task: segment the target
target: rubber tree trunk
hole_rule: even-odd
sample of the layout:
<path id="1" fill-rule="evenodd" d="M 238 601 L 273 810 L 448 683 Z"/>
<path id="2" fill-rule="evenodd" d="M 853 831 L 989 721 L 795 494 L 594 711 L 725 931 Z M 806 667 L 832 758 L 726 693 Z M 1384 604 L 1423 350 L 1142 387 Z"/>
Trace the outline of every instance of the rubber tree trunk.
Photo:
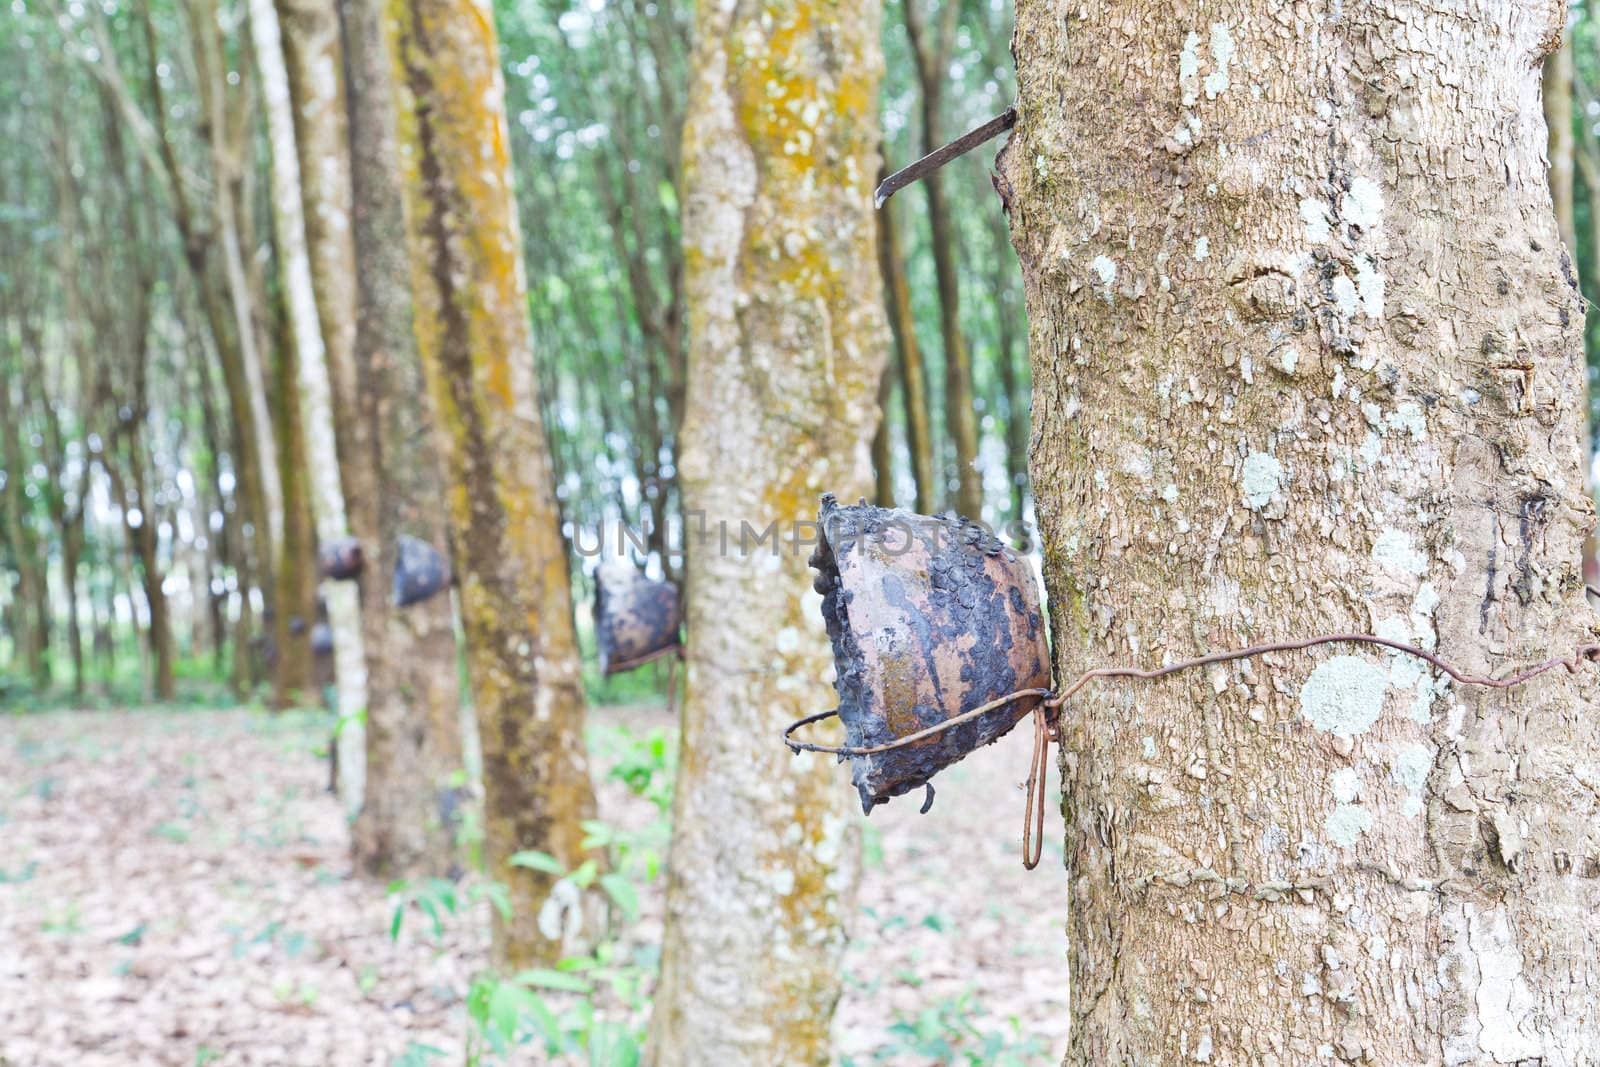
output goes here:
<path id="1" fill-rule="evenodd" d="M 320 325 L 308 248 L 292 103 L 276 13 L 271 0 L 249 0 L 250 25 L 261 84 L 272 164 L 271 198 L 280 274 L 296 358 L 296 398 L 301 418 L 317 539 L 320 545 L 349 535 L 336 443 L 333 398 L 329 361 Z M 332 636 L 335 671 L 339 796 L 348 817 L 360 811 L 364 785 L 366 675 L 357 592 L 352 583 L 324 582 L 321 591 Z"/>
<path id="2" fill-rule="evenodd" d="M 20 654 L 34 688 L 41 692 L 49 686 L 51 678 L 46 650 L 46 637 L 41 631 L 36 611 L 46 581 L 36 532 L 27 518 L 29 501 L 24 491 L 26 463 L 22 450 L 18 406 L 14 400 L 9 378 L 0 381 L 0 463 L 8 476 L 0 496 L 0 514 L 6 539 L 13 548 L 18 575 L 10 615 L 16 649 Z"/>
<path id="3" fill-rule="evenodd" d="M 454 614 L 449 590 L 403 609 L 395 606 L 389 589 L 400 535 L 419 537 L 448 557 L 448 534 L 443 483 L 412 320 L 411 269 L 404 219 L 391 58 L 384 34 L 381 0 L 345 0 L 338 6 L 344 29 L 353 202 L 352 227 L 357 274 L 355 350 L 359 404 L 358 458 L 373 474 L 372 493 L 351 499 L 352 524 L 366 549 L 367 570 L 362 582 L 363 616 L 369 674 L 368 795 L 353 835 L 356 862 L 370 876 L 383 878 L 447 873 L 452 865 L 463 759 Z"/>
<path id="4" fill-rule="evenodd" d="M 280 710 L 298 706 L 321 706 L 322 700 L 317 684 L 317 663 L 311 649 L 311 629 L 318 620 L 315 534 L 307 484 L 308 474 L 302 417 L 294 396 L 298 364 L 281 301 L 274 301 L 275 351 L 274 372 L 274 429 L 283 508 L 276 551 L 279 563 L 272 574 L 272 629 L 276 660 L 273 666 L 274 706 Z"/>
<path id="5" fill-rule="evenodd" d="M 937 503 L 926 379 L 921 350 L 917 335 L 903 253 L 900 244 L 895 209 L 892 201 L 877 212 L 878 248 L 889 324 L 891 328 L 901 384 L 908 453 L 915 486 L 917 513 L 931 516 L 937 509 Z"/>
<path id="6" fill-rule="evenodd" d="M 893 365 L 887 362 L 880 376 L 877 394 L 878 424 L 871 445 L 871 460 L 874 473 L 874 502 L 882 507 L 893 508 L 895 504 L 893 465 L 893 444 L 890 424 L 887 418 L 887 412 L 893 396 L 894 374 Z"/>
<path id="7" fill-rule="evenodd" d="M 1545 58 L 1543 70 L 1543 106 L 1548 133 L 1549 184 L 1559 233 L 1576 270 L 1578 248 L 1574 208 L 1575 162 L 1575 139 L 1573 121 L 1574 83 L 1573 49 L 1570 39 L 1564 39 L 1560 46 Z"/>
<path id="8" fill-rule="evenodd" d="M 488 11 L 465 0 L 418 0 L 392 9 L 403 98 L 399 116 L 418 342 L 444 455 L 471 687 L 483 754 L 485 801 L 484 854 L 491 876 L 509 885 L 513 915 L 508 922 L 495 917 L 496 957 L 512 966 L 551 961 L 594 933 L 593 897 L 551 896 L 554 880 L 546 874 L 506 863 L 519 850 L 545 851 L 570 870 L 584 859 L 582 821 L 595 813 L 583 736 L 584 704 L 571 611 L 571 593 L 536 385 L 496 33 Z"/>
<path id="9" fill-rule="evenodd" d="M 940 332 L 944 359 L 946 431 L 953 446 L 956 480 L 953 506 L 958 513 L 976 520 L 982 520 L 982 477 L 976 466 L 979 444 L 971 359 L 961 324 L 958 255 L 958 233 L 945 192 L 946 172 L 934 171 L 923 178 L 940 310 Z M 919 87 L 919 106 L 922 123 L 922 152 L 931 153 L 943 144 L 943 106 L 960 4 L 945 0 L 935 13 L 938 21 L 930 23 L 923 6 L 928 0 L 906 0 L 904 14 Z"/>
<path id="10" fill-rule="evenodd" d="M 886 343 L 870 187 L 876 168 L 880 7 L 874 0 L 792 4 L 779 18 L 746 6 L 702 5 L 683 150 L 690 342 L 682 472 L 685 514 L 705 513 L 707 537 L 690 541 L 687 575 L 687 672 L 661 971 L 647 1056 L 656 1067 L 716 1063 L 826 1064 L 830 1018 L 841 988 L 840 956 L 858 862 L 847 789 L 831 759 L 793 758 L 773 740 L 787 721 L 830 705 L 829 654 L 805 546 L 793 546 L 794 520 L 813 520 L 819 494 L 830 489 L 849 500 L 873 491 L 869 454 Z"/>
<path id="11" fill-rule="evenodd" d="M 1060 4 L 1023 0 L 1016 11 L 1020 122 L 1002 161 L 1013 236 L 1025 273 L 1036 391 L 1031 471 L 1042 530 L 1058 676 L 1110 661 L 1150 663 L 1250 641 L 1362 629 L 1423 643 L 1470 672 L 1502 672 L 1593 640 L 1595 618 L 1583 601 L 1580 548 L 1593 519 L 1580 450 L 1583 311 L 1561 249 L 1545 171 L 1539 66 L 1559 36 L 1561 9 L 1488 2 L 1460 20 L 1407 4 L 1301 6 L 1292 18 L 1265 0 L 1227 3 L 1196 24 L 1182 7 L 1075 6 L 1069 36 Z M 1600 1044 L 1600 1004 L 1583 992 L 1600 983 L 1600 819 L 1591 766 L 1600 738 L 1592 665 L 1505 692 L 1454 686 L 1410 660 L 1354 647 L 1240 663 L 1161 682 L 1097 686 L 1073 701 L 1062 749 L 1072 1003 L 1069 1063 L 1585 1063 Z"/>

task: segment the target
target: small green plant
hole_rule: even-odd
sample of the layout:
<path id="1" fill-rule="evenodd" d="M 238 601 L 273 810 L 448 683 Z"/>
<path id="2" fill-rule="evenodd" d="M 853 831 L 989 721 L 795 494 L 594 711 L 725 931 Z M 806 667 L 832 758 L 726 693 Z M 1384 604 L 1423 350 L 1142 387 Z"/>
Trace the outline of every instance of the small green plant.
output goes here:
<path id="1" fill-rule="evenodd" d="M 638 1067 L 649 1005 L 646 994 L 660 963 L 658 945 L 625 946 L 618 938 L 601 942 L 589 955 L 564 959 L 553 968 L 538 968 L 507 976 L 482 974 L 473 981 L 466 1004 L 472 1025 L 467 1060 L 474 1065 L 489 1057 L 506 1058 L 518 1045 L 541 1044 L 546 1054 L 598 1067 Z M 513 866 L 542 872 L 580 892 L 601 890 L 626 924 L 636 921 L 641 911 L 641 888 L 659 878 L 670 831 L 668 816 L 672 803 L 675 751 L 665 730 L 657 729 L 640 738 L 618 728 L 601 728 L 590 734 L 593 749 L 612 762 L 608 775 L 653 804 L 657 816 L 640 829 L 626 829 L 601 820 L 585 820 L 583 848 L 606 858 L 604 871 L 597 855 L 570 869 L 549 853 L 529 850 L 516 853 L 507 861 Z"/>
<path id="2" fill-rule="evenodd" d="M 447 1054 L 444 1050 L 410 1040 L 402 1052 L 391 1061 L 390 1067 L 429 1067 L 435 1060 L 444 1058 Z"/>
<path id="3" fill-rule="evenodd" d="M 972 1067 L 1022 1067 L 1039 1062 L 1049 1052 L 1037 1036 L 1022 1036 L 1020 1021 L 1014 1016 L 1008 1019 L 1008 1030 L 981 1029 L 975 1020 L 983 1011 L 969 991 L 931 1003 L 912 1018 L 901 1014 L 889 1028 L 889 1040 L 874 1050 L 865 1062 L 844 1056 L 840 1067 L 864 1067 L 864 1063 L 884 1063 L 909 1057 L 923 1063 Z"/>
<path id="4" fill-rule="evenodd" d="M 0 884 L 18 884 L 33 880 L 39 869 L 39 863 L 35 861 L 30 861 L 15 871 L 0 869 Z"/>
<path id="5" fill-rule="evenodd" d="M 400 879 L 391 883 L 387 891 L 395 899 L 390 928 L 390 939 L 398 940 L 407 912 L 414 909 L 425 915 L 430 920 L 433 937 L 437 939 L 443 936 L 445 919 L 457 917 L 465 906 L 475 905 L 479 900 L 488 900 L 503 917 L 509 919 L 511 912 L 509 893 L 502 883 L 490 881 L 475 881 L 461 885 L 444 878 L 430 878 L 415 884 Z"/>

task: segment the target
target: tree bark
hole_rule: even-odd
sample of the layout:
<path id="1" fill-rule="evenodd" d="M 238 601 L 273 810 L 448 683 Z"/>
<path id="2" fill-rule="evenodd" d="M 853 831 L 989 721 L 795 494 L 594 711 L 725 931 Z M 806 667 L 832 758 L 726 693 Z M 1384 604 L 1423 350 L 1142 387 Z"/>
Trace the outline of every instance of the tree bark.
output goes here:
<path id="1" fill-rule="evenodd" d="M 895 507 L 895 498 L 893 468 L 893 446 L 890 423 L 887 418 L 887 411 L 892 399 L 894 379 L 892 365 L 886 361 L 879 379 L 877 394 L 878 422 L 871 444 L 871 459 L 874 475 L 874 501 L 880 506 L 890 508 Z"/>
<path id="2" fill-rule="evenodd" d="M 829 489 L 851 500 L 872 488 L 868 448 L 877 420 L 876 393 L 887 347 L 869 185 L 877 171 L 880 6 L 873 0 L 792 4 L 780 19 L 753 5 L 702 5 L 683 150 L 690 351 L 681 476 L 686 514 L 704 513 L 708 536 L 689 545 L 686 616 L 688 675 L 674 816 L 661 977 L 655 999 L 647 1056 L 656 1067 L 713 1063 L 828 1063 L 828 1025 L 841 988 L 840 953 L 858 865 L 848 794 L 831 760 L 791 756 L 771 741 L 786 722 L 828 705 L 828 652 L 804 547 L 794 550 L 792 522 L 812 519 L 819 494 Z M 765 528 L 785 543 L 751 543 Z"/>
<path id="3" fill-rule="evenodd" d="M 3 520 L 6 539 L 13 551 L 18 577 L 10 620 L 16 631 L 13 636 L 33 686 L 41 692 L 50 685 L 50 676 L 45 637 L 36 614 L 45 582 L 36 532 L 28 519 L 29 505 L 24 489 L 27 465 L 23 457 L 17 409 L 11 390 L 11 381 L 8 374 L 0 383 L 0 459 L 6 478 L 0 497 L 0 516 Z"/>
<path id="4" fill-rule="evenodd" d="M 900 246 L 895 211 L 892 202 L 877 211 L 878 250 L 887 311 L 901 383 L 908 453 L 916 491 L 916 511 L 930 516 L 937 508 L 927 389 L 922 355 L 917 335 L 903 253 Z"/>
<path id="5" fill-rule="evenodd" d="M 1574 208 L 1575 140 L 1573 119 L 1574 73 L 1572 42 L 1565 38 L 1559 47 L 1544 59 L 1542 86 L 1542 100 L 1548 135 L 1549 185 L 1559 234 L 1576 271 L 1578 250 Z"/>
<path id="6" fill-rule="evenodd" d="M 402 533 L 423 539 L 449 558 L 443 482 L 412 319 L 411 280 L 396 129 L 395 92 L 380 0 L 341 0 L 346 49 L 355 259 L 360 263 L 355 342 L 359 392 L 358 458 L 373 471 L 372 492 L 351 499 L 352 524 L 366 549 L 367 570 L 361 588 L 369 677 L 367 801 L 353 831 L 357 866 L 373 878 L 444 874 L 452 867 L 463 760 L 453 607 L 448 591 L 406 608 L 395 608 L 389 592 L 397 539 Z"/>
<path id="7" fill-rule="evenodd" d="M 1458 20 L 1403 1 L 1362 8 L 1315 3 L 1291 13 L 1260 0 L 1233 0 L 1194 24 L 1180 6 L 1074 7 L 1069 33 L 1059 4 L 1024 0 L 1016 11 L 1020 122 L 1003 159 L 1003 185 L 1026 282 L 1036 403 L 1031 468 L 1043 539 L 1059 680 L 1102 662 L 1147 664 L 1258 640 L 1362 629 L 1427 644 L 1465 670 L 1495 674 L 1593 640 L 1596 619 L 1583 602 L 1580 546 L 1593 521 L 1580 447 L 1583 315 L 1551 210 L 1539 100 L 1540 61 L 1559 39 L 1561 8 L 1491 3 Z M 1600 741 L 1592 666 L 1503 692 L 1455 686 L 1411 659 L 1350 648 L 1259 659 L 1157 682 L 1099 685 L 1073 700 L 1062 743 L 1073 1023 L 1067 1062 L 1579 1064 L 1600 1044 L 1600 1007 L 1584 992 L 1600 981 L 1600 821 L 1588 764 Z"/>
<path id="8" fill-rule="evenodd" d="M 977 469 L 978 435 L 970 355 L 960 321 L 960 296 L 955 227 L 944 192 L 944 175 L 936 170 L 922 179 L 926 196 L 940 312 L 940 329 L 945 371 L 946 431 L 953 445 L 956 473 L 955 511 L 974 520 L 982 520 L 982 475 Z M 904 13 L 919 86 L 924 154 L 941 147 L 943 87 L 947 82 L 960 4 L 952 0 L 942 1 L 937 26 L 926 26 L 920 0 L 905 0 Z"/>
<path id="9" fill-rule="evenodd" d="M 1010 520 L 1020 521 L 1024 518 L 1028 486 L 1028 454 L 1030 407 L 1030 385 L 1018 371 L 1016 335 L 1021 309 L 1016 306 L 1015 265 L 1007 238 L 1003 212 L 995 211 L 991 227 L 994 242 L 995 272 L 991 298 L 997 329 L 997 345 L 995 355 L 999 371 L 999 382 L 1005 401 L 1005 427 L 1006 467 L 1010 492 Z"/>
<path id="10" fill-rule="evenodd" d="M 570 606 L 571 594 L 536 386 L 501 76 L 494 23 L 486 10 L 462 0 L 414 0 L 391 8 L 401 86 L 399 136 L 412 258 L 417 341 L 433 404 L 447 477 L 470 680 L 483 754 L 485 801 L 484 854 L 490 875 L 510 886 L 512 918 L 494 920 L 496 959 L 513 967 L 551 961 L 594 933 L 592 903 L 550 895 L 555 880 L 541 872 L 507 864 L 520 849 L 546 852 L 570 869 L 584 860 L 582 821 L 595 813 L 583 736 L 584 702 Z"/>
<path id="11" fill-rule="evenodd" d="M 311 500 L 318 544 L 326 544 L 349 535 L 337 453 L 330 366 L 319 320 L 310 262 L 292 103 L 276 12 L 271 0 L 249 0 L 250 24 L 261 84 L 272 164 L 271 199 L 280 275 L 296 359 L 296 394 L 306 450 Z M 351 818 L 360 810 L 364 784 L 366 676 L 357 590 L 349 582 L 323 582 L 321 591 L 332 635 L 339 724 L 337 735 L 340 800 Z"/>

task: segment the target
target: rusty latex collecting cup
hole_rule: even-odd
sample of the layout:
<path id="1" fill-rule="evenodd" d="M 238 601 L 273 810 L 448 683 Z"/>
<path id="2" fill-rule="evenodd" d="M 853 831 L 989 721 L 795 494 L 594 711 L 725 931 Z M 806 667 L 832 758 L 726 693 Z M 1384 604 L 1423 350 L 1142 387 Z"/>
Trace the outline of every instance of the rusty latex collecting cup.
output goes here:
<path id="1" fill-rule="evenodd" d="M 677 587 L 673 583 L 649 579 L 631 564 L 618 560 L 601 563 L 596 572 L 594 614 L 600 671 L 606 677 L 676 651 L 680 646 L 681 609 Z"/>
<path id="2" fill-rule="evenodd" d="M 391 587 L 392 601 L 396 607 L 408 607 L 431 598 L 446 587 L 450 580 L 450 568 L 443 554 L 427 541 L 401 533 L 396 539 L 394 564 Z"/>
<path id="3" fill-rule="evenodd" d="M 937 772 L 1003 736 L 1038 706 L 1050 682 L 1050 655 L 1035 579 L 1028 562 L 982 527 L 952 515 L 932 517 L 866 505 L 840 507 L 830 493 L 821 500 L 819 541 L 810 563 L 819 572 L 813 585 L 823 596 L 822 612 L 834 653 L 840 718 L 846 729 L 846 750 L 888 745 L 999 700 L 999 706 L 947 730 L 887 751 L 858 755 L 847 752 L 864 810 L 926 784 Z"/>
<path id="4" fill-rule="evenodd" d="M 319 571 L 324 578 L 341 581 L 352 580 L 360 575 L 364 562 L 362 545 L 355 537 L 339 537 L 321 545 L 318 554 Z"/>

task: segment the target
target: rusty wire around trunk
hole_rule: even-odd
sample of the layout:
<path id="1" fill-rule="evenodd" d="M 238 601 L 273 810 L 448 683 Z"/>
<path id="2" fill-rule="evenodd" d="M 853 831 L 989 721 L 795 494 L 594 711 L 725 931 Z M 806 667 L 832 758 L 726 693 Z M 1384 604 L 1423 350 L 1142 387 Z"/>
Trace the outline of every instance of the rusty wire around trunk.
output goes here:
<path id="1" fill-rule="evenodd" d="M 793 734 L 800 728 L 838 715 L 837 709 L 807 716 L 788 725 L 782 739 L 792 752 L 811 751 L 855 758 L 891 751 L 922 741 L 1020 699 L 1044 697 L 1034 712 L 1035 726 L 1033 752 L 1027 782 L 1023 837 L 1023 866 L 1030 870 L 1036 866 L 1042 853 L 1045 772 L 1050 742 L 1060 742 L 1061 708 L 1070 698 L 1094 680 L 1105 678 L 1152 680 L 1202 666 L 1287 651 L 1299 651 L 1327 644 L 1352 643 L 1376 645 L 1424 660 L 1460 684 L 1506 690 L 1561 666 L 1573 674 L 1582 663 L 1600 660 L 1600 643 L 1580 644 L 1569 657 L 1555 656 L 1502 678 L 1473 674 L 1459 669 L 1433 653 L 1410 644 L 1365 633 L 1335 633 L 1300 639 L 1259 644 L 1240 649 L 1215 652 L 1152 669 L 1109 666 L 1086 670 L 1061 692 L 1036 688 L 1018 690 L 892 742 L 866 747 L 830 746 L 795 740 Z"/>

